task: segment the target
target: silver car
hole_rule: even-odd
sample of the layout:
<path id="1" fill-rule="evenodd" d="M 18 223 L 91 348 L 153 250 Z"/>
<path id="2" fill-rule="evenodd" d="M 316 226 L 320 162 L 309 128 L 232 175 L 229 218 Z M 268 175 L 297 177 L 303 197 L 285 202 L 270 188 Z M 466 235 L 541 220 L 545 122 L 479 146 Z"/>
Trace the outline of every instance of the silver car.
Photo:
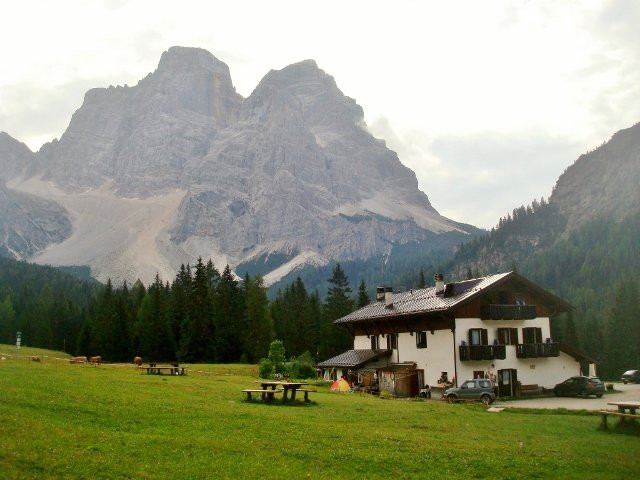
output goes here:
<path id="1" fill-rule="evenodd" d="M 466 380 L 460 387 L 447 389 L 444 394 L 443 399 L 445 399 L 452 404 L 462 400 L 480 400 L 486 405 L 492 404 L 495 399 L 495 395 L 493 381 L 486 379 L 472 379 L 470 380 Z"/>

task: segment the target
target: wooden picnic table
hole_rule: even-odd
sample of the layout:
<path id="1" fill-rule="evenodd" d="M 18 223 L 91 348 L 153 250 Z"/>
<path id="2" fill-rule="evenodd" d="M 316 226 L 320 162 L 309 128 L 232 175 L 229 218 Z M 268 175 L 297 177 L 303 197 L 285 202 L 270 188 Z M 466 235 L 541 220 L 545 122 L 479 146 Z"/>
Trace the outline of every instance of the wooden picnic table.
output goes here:
<path id="1" fill-rule="evenodd" d="M 186 375 L 186 367 L 181 366 L 177 365 L 166 365 L 158 366 L 155 364 L 151 364 L 145 367 L 147 374 L 163 375 L 162 372 L 166 372 L 170 375 Z"/>
<path id="2" fill-rule="evenodd" d="M 308 383 L 302 382 L 271 381 L 261 380 L 263 381 L 255 381 L 261 384 L 263 390 L 274 390 L 278 387 L 282 388 L 284 393 L 283 398 L 283 403 L 288 401 L 288 392 L 291 391 L 291 401 L 294 401 L 296 397 L 296 392 L 301 389 L 301 387 L 308 385 Z M 305 393 L 305 401 L 308 401 L 308 390 L 303 390 Z"/>
<path id="3" fill-rule="evenodd" d="M 617 408 L 617 412 L 609 410 L 601 410 L 597 412 L 602 416 L 601 421 L 600 428 L 607 430 L 607 416 L 614 416 L 619 417 L 621 425 L 622 424 L 629 420 L 634 423 L 636 420 L 640 420 L 640 415 L 635 412 L 640 408 L 640 402 L 636 401 L 621 401 L 619 402 L 609 402 L 606 404 L 618 407 Z"/>
<path id="4" fill-rule="evenodd" d="M 640 409 L 640 401 L 621 401 L 619 402 L 609 402 L 606 404 L 610 405 L 617 406 L 618 412 L 621 413 L 627 413 L 627 412 L 633 415 L 636 415 L 636 410 Z"/>

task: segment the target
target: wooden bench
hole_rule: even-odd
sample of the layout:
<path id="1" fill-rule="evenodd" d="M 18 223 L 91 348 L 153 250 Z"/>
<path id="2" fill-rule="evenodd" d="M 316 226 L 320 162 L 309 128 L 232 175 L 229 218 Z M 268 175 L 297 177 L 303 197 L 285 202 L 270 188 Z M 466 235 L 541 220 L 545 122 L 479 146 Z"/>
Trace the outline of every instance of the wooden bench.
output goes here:
<path id="1" fill-rule="evenodd" d="M 596 412 L 602 416 L 599 429 L 606 430 L 608 426 L 607 423 L 607 417 L 612 416 L 619 417 L 622 423 L 627 419 L 631 419 L 633 421 L 640 420 L 640 415 L 636 414 L 616 412 L 617 411 L 604 410 L 600 410 Z"/>
<path id="2" fill-rule="evenodd" d="M 245 389 L 241 391 L 247 394 L 247 400 L 250 401 L 252 400 L 252 393 L 260 393 L 263 401 L 272 401 L 275 394 L 283 393 L 284 390 L 280 389 Z"/>
<path id="3" fill-rule="evenodd" d="M 304 401 L 308 403 L 309 402 L 309 398 L 308 394 L 311 392 L 312 393 L 317 392 L 317 390 L 307 389 L 297 389 L 297 392 L 304 392 Z"/>
<path id="4" fill-rule="evenodd" d="M 543 389 L 537 384 L 526 384 L 520 386 L 520 391 L 521 395 L 525 396 L 530 395 L 540 395 L 543 393 Z"/>

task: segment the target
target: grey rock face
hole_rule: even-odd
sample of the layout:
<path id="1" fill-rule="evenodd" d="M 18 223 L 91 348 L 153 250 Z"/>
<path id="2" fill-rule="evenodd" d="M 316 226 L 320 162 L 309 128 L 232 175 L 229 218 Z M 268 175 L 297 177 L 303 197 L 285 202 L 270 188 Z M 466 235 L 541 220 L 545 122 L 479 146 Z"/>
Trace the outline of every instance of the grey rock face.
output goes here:
<path id="1" fill-rule="evenodd" d="M 3 183 L 10 179 L 22 174 L 31 170 L 35 161 L 35 155 L 27 146 L 13 138 L 5 132 L 0 132 L 0 182 Z"/>
<path id="2" fill-rule="evenodd" d="M 606 143 L 593 151 L 583 155 L 560 176 L 549 201 L 557 205 L 567 217 L 569 223 L 567 229 L 600 215 L 610 215 L 620 219 L 640 209 L 640 122 L 632 127 L 619 131 Z"/>
<path id="3" fill-rule="evenodd" d="M 13 191 L 6 187 L 5 182 L 10 179 L 22 175 L 28 175 L 35 167 L 36 156 L 28 147 L 14 139 L 4 132 L 0 132 L 0 255 L 19 259 L 27 258 L 51 244 L 62 241 L 70 235 L 71 229 L 71 223 L 65 210 L 54 202 L 43 199 L 39 197 Z"/>
<path id="4" fill-rule="evenodd" d="M 233 87 L 228 67 L 208 52 L 191 48 L 173 47 L 163 54 L 157 70 L 132 87 L 111 87 L 90 90 L 60 140 L 44 145 L 37 156 L 38 174 L 56 186 L 56 200 L 69 207 L 78 204 L 78 196 L 101 190 L 101 198 L 109 198 L 104 189 L 121 198 L 142 199 L 185 192 L 172 224 L 163 226 L 154 242 L 171 253 L 157 270 L 167 272 L 165 263 L 175 270 L 181 262 L 192 262 L 198 255 L 234 265 L 269 252 L 300 253 L 304 261 L 363 258 L 390 251 L 391 245 L 424 241 L 432 232 L 467 231 L 463 227 L 439 215 L 419 187 L 414 173 L 400 163 L 398 156 L 367 131 L 362 108 L 339 90 L 334 80 L 310 59 L 267 74 L 247 99 L 242 98 Z M 87 211 L 70 212 L 82 218 L 87 232 Z M 26 187 L 22 190 L 45 195 L 41 184 L 37 191 Z M 108 274 L 107 260 L 103 259 L 100 270 Z M 66 203 L 60 192 L 76 196 Z M 123 277 L 115 271 L 110 276 L 115 279 Z"/>
<path id="5" fill-rule="evenodd" d="M 0 218 L 0 255 L 20 259 L 28 258 L 53 243 L 61 242 L 71 234 L 72 227 L 66 211 L 56 203 L 34 196 L 9 190 L 4 184 L 0 184 L 0 210 L 2 214 Z"/>

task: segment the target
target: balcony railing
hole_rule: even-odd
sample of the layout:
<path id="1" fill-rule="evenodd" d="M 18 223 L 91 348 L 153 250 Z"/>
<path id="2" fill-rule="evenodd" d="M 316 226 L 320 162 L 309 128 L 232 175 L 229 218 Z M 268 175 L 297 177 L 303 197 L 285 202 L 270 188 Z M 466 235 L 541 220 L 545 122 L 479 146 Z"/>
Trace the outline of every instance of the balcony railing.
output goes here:
<path id="1" fill-rule="evenodd" d="M 505 345 L 463 345 L 459 347 L 459 357 L 461 361 L 489 360 L 500 359 L 506 359 L 506 350 Z"/>
<path id="2" fill-rule="evenodd" d="M 520 320 L 533 319 L 537 317 L 536 305 L 509 305 L 491 304 L 481 306 L 481 320 Z"/>
<path id="3" fill-rule="evenodd" d="M 517 358 L 528 358 L 551 357 L 559 357 L 559 343 L 555 342 L 549 342 L 547 343 L 516 344 L 516 354 Z"/>

